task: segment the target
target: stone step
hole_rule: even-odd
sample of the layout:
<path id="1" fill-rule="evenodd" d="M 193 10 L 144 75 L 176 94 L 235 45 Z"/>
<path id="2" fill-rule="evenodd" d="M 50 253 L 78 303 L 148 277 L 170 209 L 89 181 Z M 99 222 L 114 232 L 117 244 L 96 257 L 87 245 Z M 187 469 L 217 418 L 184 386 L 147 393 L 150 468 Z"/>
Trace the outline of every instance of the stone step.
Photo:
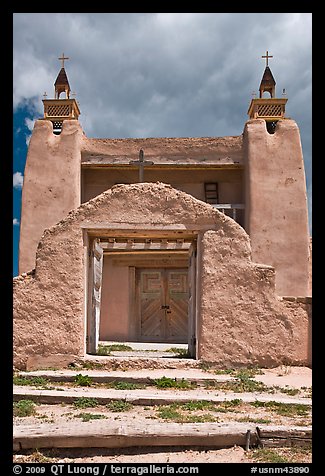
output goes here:
<path id="1" fill-rule="evenodd" d="M 169 446 L 193 446 L 223 448 L 238 446 L 257 445 L 260 441 L 264 442 L 263 434 L 264 430 L 262 425 L 258 433 L 256 425 L 239 423 L 233 424 L 203 423 L 187 424 L 147 422 L 139 425 L 119 424 L 113 421 L 106 421 L 100 420 L 81 424 L 77 422 L 70 422 L 59 426 L 54 424 L 26 425 L 14 428 L 13 439 L 13 447 L 14 451 L 38 448 L 118 448 L 146 446 L 154 447 Z M 296 445 L 303 446 L 311 443 L 311 427 L 301 427 L 267 426 L 266 431 L 268 436 L 264 439 L 271 441 L 270 447 L 273 441 L 275 446 L 291 446 Z"/>
<path id="2" fill-rule="evenodd" d="M 63 355 L 58 355 L 55 360 L 52 355 L 48 357 L 42 356 L 32 356 L 28 359 L 27 370 L 30 371 L 55 367 L 62 368 L 72 365 L 76 368 L 82 368 L 86 366 L 89 368 L 99 368 L 107 370 L 122 370 L 155 369 L 199 369 L 204 363 L 199 360 L 174 357 L 169 352 L 167 356 L 158 357 L 156 353 L 152 352 L 148 353 L 144 351 L 141 355 L 136 351 L 132 352 L 127 352 L 127 356 L 122 352 L 114 352 L 115 355 L 107 356 L 88 355 L 83 358 L 78 357 L 68 358 Z"/>
<path id="3" fill-rule="evenodd" d="M 19 372 L 18 376 L 28 378 L 37 377 L 41 377 L 53 382 L 74 382 L 77 374 L 90 377 L 93 382 L 98 383 L 121 382 L 151 384 L 156 379 L 163 377 L 171 378 L 180 382 L 183 379 L 198 384 L 203 384 L 210 381 L 223 383 L 224 382 L 236 380 L 235 377 L 225 374 L 216 374 L 198 369 L 139 369 L 141 370 L 107 372 L 107 370 L 42 370 L 26 372 Z"/>
<path id="4" fill-rule="evenodd" d="M 23 386 L 18 386 L 14 385 L 13 394 L 13 400 L 18 401 L 23 399 L 27 399 L 42 403 L 54 404 L 63 403 L 68 403 L 72 404 L 78 398 L 84 397 L 91 398 L 95 398 L 99 404 L 106 404 L 111 401 L 116 400 L 123 400 L 134 405 L 142 405 L 146 406 L 159 405 L 165 405 L 173 403 L 187 403 L 191 401 L 199 401 L 203 400 L 213 402 L 220 402 L 240 399 L 245 403 L 250 403 L 258 400 L 264 402 L 275 401 L 287 404 L 295 404 L 312 405 L 312 398 L 298 398 L 280 394 L 271 394 L 254 392 L 246 393 L 240 393 L 205 390 L 201 389 L 185 390 L 174 389 L 174 390 L 147 389 L 141 390 L 122 390 L 82 387 L 83 388 L 66 388 L 62 387 L 57 390 L 40 389 Z"/>

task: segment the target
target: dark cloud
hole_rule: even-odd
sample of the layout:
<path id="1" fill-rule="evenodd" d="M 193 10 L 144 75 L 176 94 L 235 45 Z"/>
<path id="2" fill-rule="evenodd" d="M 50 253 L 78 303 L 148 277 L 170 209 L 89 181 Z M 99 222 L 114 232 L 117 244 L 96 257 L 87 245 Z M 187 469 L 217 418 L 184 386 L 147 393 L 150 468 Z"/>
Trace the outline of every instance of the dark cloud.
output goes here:
<path id="1" fill-rule="evenodd" d="M 285 87 L 288 99 L 287 115 L 296 120 L 300 128 L 306 166 L 308 189 L 310 194 L 311 156 L 311 14 L 305 13 L 72 13 L 16 13 L 14 17 L 14 106 L 30 99 L 37 111 L 36 117 L 42 114 L 41 98 L 44 91 L 51 97 L 54 91 L 53 83 L 61 66 L 57 58 L 63 51 L 71 59 L 65 64 L 72 90 L 76 91 L 81 111 L 80 120 L 88 137 L 138 137 L 217 136 L 241 134 L 247 117 L 247 110 L 253 91 L 258 91 L 265 64 L 261 57 L 267 49 L 273 56 L 270 65 L 277 84 L 277 97 Z"/>

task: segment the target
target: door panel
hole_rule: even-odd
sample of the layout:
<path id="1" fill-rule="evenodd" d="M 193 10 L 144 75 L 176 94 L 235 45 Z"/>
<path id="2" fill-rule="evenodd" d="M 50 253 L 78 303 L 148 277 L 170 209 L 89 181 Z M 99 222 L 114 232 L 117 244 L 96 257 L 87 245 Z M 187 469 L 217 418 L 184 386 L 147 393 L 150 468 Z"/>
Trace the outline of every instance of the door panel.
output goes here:
<path id="1" fill-rule="evenodd" d="M 188 336 L 188 275 L 187 271 L 172 271 L 166 270 L 167 274 L 167 292 L 166 301 L 170 308 L 166 313 L 167 340 L 176 340 L 180 343 L 186 343 Z"/>
<path id="2" fill-rule="evenodd" d="M 140 275 L 140 337 L 145 338 L 152 338 L 156 340 L 163 337 L 164 333 L 164 310 L 161 308 L 163 299 L 163 278 L 161 270 L 141 270 Z"/>
<path id="3" fill-rule="evenodd" d="M 156 270 L 142 269 L 138 269 L 137 273 L 139 304 L 139 338 L 147 341 L 164 342 L 171 342 L 186 343 L 188 338 L 188 274 L 186 269 L 179 270 L 163 269 Z"/>

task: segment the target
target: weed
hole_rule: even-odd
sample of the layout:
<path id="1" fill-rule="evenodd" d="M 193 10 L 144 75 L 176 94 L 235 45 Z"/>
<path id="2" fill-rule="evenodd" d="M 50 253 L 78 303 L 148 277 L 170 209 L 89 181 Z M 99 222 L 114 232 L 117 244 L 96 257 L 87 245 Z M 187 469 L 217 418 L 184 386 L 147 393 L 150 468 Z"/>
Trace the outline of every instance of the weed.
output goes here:
<path id="1" fill-rule="evenodd" d="M 13 415 L 19 417 L 26 417 L 31 416 L 36 414 L 35 405 L 34 401 L 28 400 L 21 400 L 13 403 Z"/>
<path id="2" fill-rule="evenodd" d="M 109 355 L 112 353 L 110 352 L 119 351 L 130 351 L 134 350 L 130 346 L 123 344 L 113 344 L 111 345 L 99 345 L 97 353 L 97 355 Z"/>
<path id="3" fill-rule="evenodd" d="M 201 360 L 199 363 L 199 367 L 201 370 L 208 371 L 212 369 L 212 363 L 207 361 Z"/>
<path id="4" fill-rule="evenodd" d="M 188 349 L 181 348 L 177 348 L 173 347 L 174 348 L 167 349 L 166 352 L 169 352 L 174 353 L 177 358 L 190 358 L 190 355 Z"/>
<path id="5" fill-rule="evenodd" d="M 216 411 L 219 412 L 225 413 L 227 412 L 231 412 L 235 411 L 235 407 L 237 407 L 241 405 L 242 404 L 242 400 L 240 399 L 233 399 L 231 400 L 225 400 L 222 402 L 220 402 L 216 408 Z"/>
<path id="6" fill-rule="evenodd" d="M 156 379 L 153 380 L 153 383 L 159 388 L 172 388 L 185 389 L 194 388 L 195 384 L 192 383 L 185 379 L 178 380 L 163 376 L 163 377 Z"/>
<path id="7" fill-rule="evenodd" d="M 84 397 L 79 397 L 81 398 L 77 398 L 74 402 L 74 407 L 83 409 L 81 408 L 95 407 L 99 405 L 98 401 L 94 398 Z"/>
<path id="8" fill-rule="evenodd" d="M 110 348 L 109 350 L 108 346 L 99 345 L 97 351 L 97 355 L 103 356 L 107 356 L 110 355 Z"/>
<path id="9" fill-rule="evenodd" d="M 203 382 L 203 386 L 207 389 L 211 388 L 215 388 L 219 386 L 220 382 L 219 382 L 216 380 L 204 380 Z"/>
<path id="10" fill-rule="evenodd" d="M 98 419 L 103 419 L 107 418 L 106 416 L 101 414 L 85 413 L 81 413 L 77 415 L 75 415 L 75 418 L 81 418 L 83 422 L 87 422 L 91 420 Z"/>
<path id="11" fill-rule="evenodd" d="M 82 368 L 89 370 L 93 370 L 93 369 L 97 370 L 102 369 L 105 367 L 105 364 L 101 363 L 94 362 L 88 361 L 82 363 Z"/>
<path id="12" fill-rule="evenodd" d="M 244 374 L 239 374 L 235 381 L 231 381 L 222 383 L 218 386 L 221 389 L 226 390 L 230 390 L 234 392 L 240 392 L 238 393 L 247 392 L 265 392 L 269 390 L 267 386 L 261 382 L 256 381 L 248 377 Z"/>
<path id="13" fill-rule="evenodd" d="M 92 383 L 92 378 L 87 375 L 77 374 L 75 377 L 74 381 L 76 385 L 81 386 L 83 386 L 90 387 Z"/>
<path id="14" fill-rule="evenodd" d="M 124 400 L 115 400 L 117 401 L 112 401 L 107 404 L 106 406 L 110 411 L 115 412 L 123 412 L 128 411 L 132 408 L 132 404 L 129 403 Z"/>
<path id="15" fill-rule="evenodd" d="M 237 369 L 233 368 L 229 369 L 218 369 L 214 371 L 217 374 L 227 374 L 240 379 L 245 379 L 254 377 L 256 375 L 260 375 L 264 373 L 260 368 L 256 367 L 251 367 L 253 368 L 243 368 Z"/>
<path id="16" fill-rule="evenodd" d="M 261 449 L 253 450 L 251 457 L 256 461 L 258 462 L 273 463 L 288 463 L 289 461 L 287 458 L 280 455 L 275 451 L 270 449 L 262 448 L 264 449 Z"/>
<path id="17" fill-rule="evenodd" d="M 261 418 L 242 417 L 241 417 L 235 420 L 241 422 L 259 423 L 260 424 L 268 424 L 272 422 L 272 420 Z"/>
<path id="18" fill-rule="evenodd" d="M 48 384 L 49 382 L 46 378 L 42 377 L 31 377 L 19 376 L 19 375 L 13 377 L 13 383 L 14 385 L 27 386 L 36 386 L 36 387 L 49 385 Z"/>
<path id="19" fill-rule="evenodd" d="M 283 393 L 293 396 L 297 395 L 299 392 L 300 394 L 300 390 L 296 388 L 288 388 L 280 387 L 279 389 L 281 393 Z"/>
<path id="20" fill-rule="evenodd" d="M 201 400 L 197 401 L 191 401 L 184 404 L 181 404 L 180 407 L 181 408 L 184 410 L 192 411 L 201 410 L 205 409 L 212 410 L 215 408 L 215 404 L 212 403 L 212 402 Z"/>
<path id="21" fill-rule="evenodd" d="M 31 458 L 33 459 L 29 462 L 38 463 L 47 463 L 53 461 L 51 457 L 46 456 L 37 449 L 32 453 Z"/>
<path id="22" fill-rule="evenodd" d="M 157 411 L 158 417 L 166 420 L 180 420 L 182 419 L 182 415 L 176 410 L 177 406 L 173 405 L 169 405 L 167 406 L 160 406 Z"/>
<path id="23" fill-rule="evenodd" d="M 218 369 L 213 372 L 218 375 L 230 374 L 232 375 L 235 371 L 235 369 Z"/>
<path id="24" fill-rule="evenodd" d="M 255 376 L 256 375 L 261 375 L 265 373 L 259 368 L 257 367 L 253 367 L 251 368 L 246 368 L 238 369 L 238 370 L 234 372 L 234 376 L 238 378 L 251 378 Z"/>
<path id="25" fill-rule="evenodd" d="M 112 387 L 118 390 L 133 390 L 145 388 L 145 386 L 141 384 L 137 384 L 130 382 L 118 382 L 114 381 L 107 384 L 107 387 L 112 388 Z"/>
<path id="26" fill-rule="evenodd" d="M 202 415 L 190 415 L 183 417 L 183 422 L 188 423 L 199 423 L 212 422 L 216 422 L 219 420 L 218 419 L 209 414 L 204 414 Z"/>
<path id="27" fill-rule="evenodd" d="M 209 414 L 197 415 L 188 415 L 180 413 L 178 409 L 193 411 L 194 409 L 190 404 L 190 408 L 187 407 L 187 404 L 180 404 L 182 405 L 174 404 L 165 406 L 160 406 L 157 411 L 157 416 L 162 419 L 167 420 L 172 420 L 178 423 L 195 423 L 214 422 L 218 421 L 216 418 Z M 191 403 L 198 403 L 196 402 L 188 402 Z M 208 401 L 204 403 L 209 403 Z M 201 409 L 200 407 L 196 409 Z"/>
<path id="28" fill-rule="evenodd" d="M 43 421 L 47 423 L 53 423 L 54 421 L 54 419 L 49 416 L 45 414 L 38 414 L 40 415 L 36 415 L 36 418 Z M 53 413 L 52 416 L 53 418 Z"/>
<path id="29" fill-rule="evenodd" d="M 263 402 L 257 400 L 257 401 L 250 403 L 255 407 L 262 407 L 267 408 L 277 413 L 278 415 L 290 417 L 303 416 L 308 416 L 310 408 L 308 405 L 298 404 L 292 404 L 294 403 L 287 404 L 275 401 Z"/>

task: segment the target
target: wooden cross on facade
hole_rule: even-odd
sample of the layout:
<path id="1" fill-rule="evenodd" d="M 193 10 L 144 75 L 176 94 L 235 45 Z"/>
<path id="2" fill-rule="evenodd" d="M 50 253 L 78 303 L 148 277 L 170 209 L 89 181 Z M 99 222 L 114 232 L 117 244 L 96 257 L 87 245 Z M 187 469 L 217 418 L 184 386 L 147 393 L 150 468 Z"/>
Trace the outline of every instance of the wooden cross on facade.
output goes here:
<path id="1" fill-rule="evenodd" d="M 142 149 L 140 149 L 139 154 L 139 160 L 135 161 L 135 160 L 130 161 L 129 164 L 132 165 L 138 165 L 139 167 L 139 183 L 144 182 L 144 167 L 148 165 L 152 165 L 155 163 L 151 161 L 145 161 L 144 158 L 144 153 Z"/>
<path id="2" fill-rule="evenodd" d="M 57 58 L 62 61 L 62 68 L 64 68 L 64 62 L 65 60 L 69 60 L 69 57 L 65 57 L 64 54 L 63 52 L 62 57 Z"/>
<path id="3" fill-rule="evenodd" d="M 266 55 L 262 56 L 262 58 L 266 58 L 266 66 L 268 66 L 268 60 L 269 58 L 273 58 L 273 56 L 269 55 L 268 52 L 267 50 Z"/>

